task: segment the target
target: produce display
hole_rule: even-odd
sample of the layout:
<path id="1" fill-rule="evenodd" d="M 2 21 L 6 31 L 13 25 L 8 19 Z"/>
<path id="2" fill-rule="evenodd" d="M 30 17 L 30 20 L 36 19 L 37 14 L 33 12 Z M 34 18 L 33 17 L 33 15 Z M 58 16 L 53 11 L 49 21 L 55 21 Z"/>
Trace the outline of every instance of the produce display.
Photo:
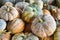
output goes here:
<path id="1" fill-rule="evenodd" d="M 0 0 L 0 40 L 60 40 L 60 0 Z"/>

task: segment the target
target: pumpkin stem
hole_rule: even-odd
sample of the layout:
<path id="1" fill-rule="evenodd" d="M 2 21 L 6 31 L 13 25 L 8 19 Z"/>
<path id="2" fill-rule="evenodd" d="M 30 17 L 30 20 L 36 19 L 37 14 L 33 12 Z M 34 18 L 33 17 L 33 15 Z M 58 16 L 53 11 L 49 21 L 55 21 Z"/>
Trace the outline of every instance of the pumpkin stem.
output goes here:
<path id="1" fill-rule="evenodd" d="M 43 20 L 41 19 L 39 19 L 39 22 L 43 23 Z"/>
<path id="2" fill-rule="evenodd" d="M 46 38 L 43 39 L 48 40 L 49 40 L 47 36 Z"/>
<path id="3" fill-rule="evenodd" d="M 1 31 L 0 29 L 0 35 L 4 32 L 6 32 L 6 30 Z"/>

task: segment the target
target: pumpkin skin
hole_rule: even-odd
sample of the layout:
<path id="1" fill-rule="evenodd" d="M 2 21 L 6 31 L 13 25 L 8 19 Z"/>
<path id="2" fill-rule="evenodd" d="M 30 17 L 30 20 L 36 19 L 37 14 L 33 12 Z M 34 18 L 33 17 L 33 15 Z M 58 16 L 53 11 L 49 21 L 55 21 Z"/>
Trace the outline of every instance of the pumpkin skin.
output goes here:
<path id="1" fill-rule="evenodd" d="M 45 3 L 50 4 L 55 0 L 42 0 L 44 4 Z"/>
<path id="2" fill-rule="evenodd" d="M 22 2 L 24 0 L 0 0 L 0 1 L 2 5 L 6 3 L 7 2 L 12 2 L 14 4 L 18 2 Z"/>
<path id="3" fill-rule="evenodd" d="M 44 38 L 52 35 L 56 29 L 56 23 L 54 19 L 50 14 L 48 10 L 48 12 L 45 12 L 43 9 L 44 15 L 41 17 L 39 17 L 39 16 L 33 20 L 31 27 L 32 32 L 36 35 L 42 38 Z"/>
<path id="4" fill-rule="evenodd" d="M 16 18 L 18 19 L 12 20 L 14 21 L 9 22 L 7 27 L 8 31 L 9 31 L 13 34 L 15 34 L 23 31 L 24 29 L 24 22 L 20 19 Z"/>
<path id="5" fill-rule="evenodd" d="M 59 7 L 60 9 L 60 0 L 56 0 L 57 7 Z"/>
<path id="6" fill-rule="evenodd" d="M 39 38 L 31 33 L 27 34 L 20 33 L 22 34 L 18 33 L 20 34 L 15 34 L 12 38 L 12 40 L 39 40 Z"/>
<path id="7" fill-rule="evenodd" d="M 60 9 L 57 8 L 52 10 L 52 14 L 55 19 L 56 20 L 60 20 Z"/>
<path id="8" fill-rule="evenodd" d="M 41 0 L 25 0 L 31 4 L 35 3 L 36 4 L 40 7 L 41 10 L 43 7 L 43 1 Z"/>
<path id="9" fill-rule="evenodd" d="M 5 19 L 3 20 L 9 21 L 13 20 L 19 16 L 19 15 L 18 11 L 14 8 L 12 3 L 8 2 L 6 2 L 5 5 L 3 5 L 0 9 L 0 18 Z"/>
<path id="10" fill-rule="evenodd" d="M 6 27 L 7 24 L 6 24 L 5 20 L 1 19 L 0 20 L 0 31 L 3 31 Z"/>
<path id="11" fill-rule="evenodd" d="M 36 4 L 32 4 L 28 6 L 27 5 L 22 14 L 22 16 L 23 20 L 27 22 L 27 23 L 31 23 L 35 17 L 40 16 L 44 15 L 43 14 L 43 12 Z"/>
<path id="12" fill-rule="evenodd" d="M 9 32 L 2 32 L 4 33 L 0 34 L 0 40 L 10 40 L 11 35 L 10 34 Z"/>
<path id="13" fill-rule="evenodd" d="M 54 40 L 60 40 L 60 26 L 58 26 L 54 34 Z"/>
<path id="14" fill-rule="evenodd" d="M 16 2 L 15 8 L 19 11 L 17 12 L 22 13 L 24 8 L 30 4 L 26 2 L 19 2 L 17 4 Z"/>

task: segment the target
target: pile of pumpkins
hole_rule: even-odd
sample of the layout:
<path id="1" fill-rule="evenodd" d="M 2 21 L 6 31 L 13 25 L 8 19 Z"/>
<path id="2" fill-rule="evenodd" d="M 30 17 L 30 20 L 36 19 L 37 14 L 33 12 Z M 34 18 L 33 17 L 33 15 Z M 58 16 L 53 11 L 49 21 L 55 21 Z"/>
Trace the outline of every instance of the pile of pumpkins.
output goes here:
<path id="1" fill-rule="evenodd" d="M 0 0 L 0 40 L 60 40 L 60 0 Z"/>

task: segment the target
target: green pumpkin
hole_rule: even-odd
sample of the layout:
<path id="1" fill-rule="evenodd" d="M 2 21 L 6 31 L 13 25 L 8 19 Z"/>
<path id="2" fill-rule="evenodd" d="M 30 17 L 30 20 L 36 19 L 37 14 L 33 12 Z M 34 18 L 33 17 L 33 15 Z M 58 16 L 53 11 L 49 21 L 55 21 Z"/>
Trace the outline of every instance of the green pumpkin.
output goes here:
<path id="1" fill-rule="evenodd" d="M 58 26 L 54 34 L 54 40 L 60 40 L 60 26 Z"/>
<path id="2" fill-rule="evenodd" d="M 56 3 L 59 8 L 60 8 L 60 0 L 56 0 Z"/>
<path id="3" fill-rule="evenodd" d="M 32 4 L 28 6 L 27 5 L 22 14 L 22 16 L 23 20 L 27 22 L 32 22 L 33 19 L 38 16 L 42 16 L 43 14 L 43 12 L 36 4 Z"/>
<path id="4" fill-rule="evenodd" d="M 19 33 L 20 34 L 15 34 L 12 38 L 12 40 L 39 40 L 39 38 L 31 33 L 27 34 Z"/>

